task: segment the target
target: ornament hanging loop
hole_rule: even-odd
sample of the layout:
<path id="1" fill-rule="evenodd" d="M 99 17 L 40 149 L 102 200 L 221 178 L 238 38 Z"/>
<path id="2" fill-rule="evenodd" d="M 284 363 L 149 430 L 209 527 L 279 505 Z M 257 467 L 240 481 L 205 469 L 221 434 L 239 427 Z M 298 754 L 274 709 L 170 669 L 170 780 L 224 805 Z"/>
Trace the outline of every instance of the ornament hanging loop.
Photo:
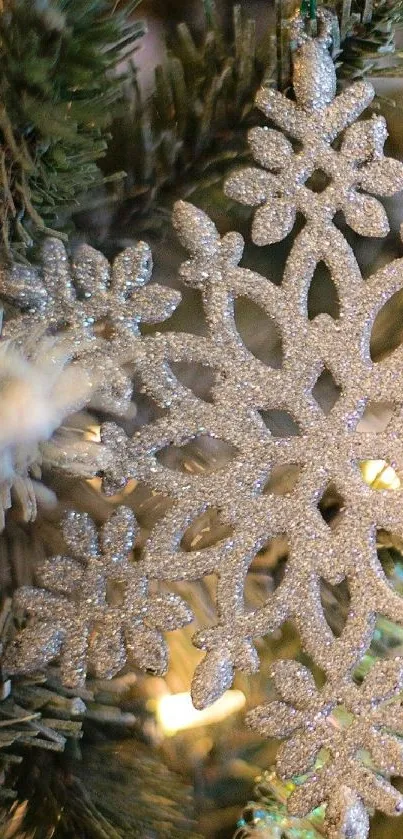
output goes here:
<path id="1" fill-rule="evenodd" d="M 309 22 L 308 24 L 309 28 L 309 34 L 313 37 L 317 35 L 317 0 L 302 0 L 300 8 L 300 15 L 307 18 Z"/>
<path id="2" fill-rule="evenodd" d="M 328 9 L 322 7 L 318 9 L 311 3 L 308 10 L 302 3 L 301 10 L 294 17 L 291 23 L 290 30 L 291 43 L 293 49 L 298 49 L 307 41 L 313 38 L 316 42 L 329 49 L 333 46 L 334 32 L 334 23 L 335 15 Z M 312 20 L 316 20 L 316 33 L 314 36 L 310 30 L 310 24 Z M 311 16 L 314 11 L 314 17 Z"/>
<path id="3" fill-rule="evenodd" d="M 317 10 L 317 34 L 314 38 L 309 34 L 308 27 L 309 18 L 299 12 L 292 22 L 290 31 L 293 50 L 293 87 L 298 104 L 307 111 L 320 110 L 327 106 L 334 99 L 336 92 L 336 75 L 334 63 L 330 51 L 333 45 L 334 16 L 329 10 L 321 8 Z"/>

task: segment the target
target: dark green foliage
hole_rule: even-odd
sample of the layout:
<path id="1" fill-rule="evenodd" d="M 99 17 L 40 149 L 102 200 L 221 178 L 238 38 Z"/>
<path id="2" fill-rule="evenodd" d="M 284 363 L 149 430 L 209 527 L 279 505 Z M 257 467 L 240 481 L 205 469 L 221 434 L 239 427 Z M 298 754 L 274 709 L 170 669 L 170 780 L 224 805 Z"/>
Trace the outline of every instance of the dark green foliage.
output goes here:
<path id="1" fill-rule="evenodd" d="M 122 80 L 114 72 L 118 63 L 132 50 L 134 41 L 141 34 L 141 25 L 130 17 L 140 0 L 133 0 L 123 7 L 111 0 L 8 0 L 0 18 L 0 153 L 2 250 L 6 255 L 23 256 L 48 228 L 59 231 L 65 226 L 66 220 L 79 195 L 104 181 L 96 162 L 105 154 L 107 142 L 106 130 L 122 101 Z"/>
<path id="2" fill-rule="evenodd" d="M 263 39 L 257 39 L 255 21 L 242 14 L 241 5 L 235 5 L 233 11 L 233 38 L 228 41 L 218 20 L 213 1 L 205 1 L 205 32 L 200 44 L 196 43 L 186 23 L 179 24 L 174 38 L 168 43 L 166 61 L 155 70 L 155 89 L 150 103 L 144 104 L 136 87 L 131 92 L 131 110 L 125 119 L 116 123 L 110 157 L 110 167 L 117 161 L 130 174 L 125 184 L 126 198 L 134 199 L 135 207 L 145 214 L 158 202 L 164 202 L 165 190 L 180 190 L 185 181 L 188 189 L 204 186 L 217 179 L 217 174 L 228 166 L 245 149 L 245 130 L 251 122 L 256 91 L 265 78 L 274 78 L 276 71 L 276 49 L 274 33 L 268 31 Z"/>
<path id="3" fill-rule="evenodd" d="M 195 826 L 193 791 L 181 778 L 166 767 L 160 753 L 151 745 L 134 738 L 118 739 L 106 734 L 95 741 L 84 742 L 83 748 L 59 757 L 43 751 L 37 751 L 27 758 L 16 787 L 17 797 L 14 806 L 0 808 L 0 836 L 6 836 L 10 839 L 51 839 L 160 839 L 201 839 Z"/>

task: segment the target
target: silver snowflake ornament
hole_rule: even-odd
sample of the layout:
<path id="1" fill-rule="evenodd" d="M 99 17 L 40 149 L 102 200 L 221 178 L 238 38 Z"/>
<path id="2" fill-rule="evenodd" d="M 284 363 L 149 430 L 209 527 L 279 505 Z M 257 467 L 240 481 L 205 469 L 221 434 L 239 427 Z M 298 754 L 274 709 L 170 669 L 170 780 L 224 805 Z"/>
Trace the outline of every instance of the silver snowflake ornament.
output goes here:
<path id="1" fill-rule="evenodd" d="M 399 699 L 403 688 L 403 660 L 376 661 L 359 688 L 356 684 L 337 685 L 331 679 L 321 691 L 316 688 L 312 674 L 308 669 L 293 661 L 280 661 L 274 666 L 272 674 L 280 699 L 252 711 L 249 716 L 250 724 L 269 737 L 286 738 L 277 755 L 277 771 L 282 778 L 307 775 L 290 797 L 287 807 L 291 815 L 305 816 L 324 801 L 331 799 L 337 786 L 352 789 L 369 809 L 381 809 L 392 816 L 403 812 L 403 796 L 380 773 L 403 775 L 403 742 L 392 735 L 391 731 L 403 735 L 403 713 L 400 704 L 391 705 L 391 699 Z M 321 765 L 314 765 L 323 749 L 329 750 L 330 758 Z"/>
<path id="2" fill-rule="evenodd" d="M 61 241 L 49 239 L 44 242 L 40 267 L 28 267 L 16 264 L 0 271 L 0 297 L 13 306 L 13 315 L 3 322 L 0 343 L 0 379 L 2 383 L 2 398 L 0 444 L 0 532 L 4 526 L 5 511 L 17 501 L 25 521 L 35 520 L 38 500 L 53 504 L 55 497 L 41 480 L 43 468 L 77 477 L 90 478 L 110 466 L 110 454 L 106 447 L 65 429 L 63 423 L 71 421 L 73 413 L 82 408 L 98 408 L 113 413 L 126 414 L 131 402 L 133 387 L 131 378 L 125 367 L 141 338 L 139 326 L 144 321 L 155 323 L 169 316 L 175 308 L 180 298 L 177 292 L 151 284 L 152 262 L 149 246 L 141 243 L 120 253 L 111 267 L 102 254 L 87 246 L 78 248 L 71 262 Z"/>
<path id="3" fill-rule="evenodd" d="M 70 264 L 64 245 L 58 239 L 47 239 L 43 245 L 40 268 L 14 265 L 11 271 L 4 269 L 0 278 L 0 295 L 20 309 L 19 317 L 11 319 L 4 324 L 4 335 L 18 340 L 35 322 L 42 327 L 46 324 L 51 334 L 63 333 L 74 345 L 76 358 L 98 376 L 98 386 L 94 391 L 91 404 L 104 410 L 121 414 L 126 412 L 131 400 L 133 390 L 131 380 L 123 368 L 133 352 L 141 322 L 156 323 L 168 317 L 175 309 L 180 299 L 178 292 L 158 285 L 148 285 L 152 274 L 152 260 L 150 248 L 142 242 L 121 252 L 111 266 L 102 253 L 87 245 L 78 247 Z"/>
<path id="4" fill-rule="evenodd" d="M 18 636 L 5 658 L 5 666 L 10 674 L 42 671 L 52 660 L 59 659 L 62 681 L 70 687 L 83 686 L 88 672 L 97 677 L 110 678 L 122 669 L 127 660 L 155 674 L 165 672 L 167 664 L 167 649 L 161 630 L 173 630 L 189 622 L 191 615 L 187 607 L 177 595 L 168 592 L 160 595 L 148 593 L 148 582 L 139 564 L 132 561 L 130 557 L 137 531 L 134 515 L 128 508 L 120 507 L 98 533 L 88 515 L 72 511 L 65 518 L 62 528 L 69 554 L 47 559 L 37 571 L 38 580 L 44 588 L 23 588 L 18 591 L 15 600 L 16 609 L 23 609 L 30 617 L 26 627 Z"/>
<path id="5" fill-rule="evenodd" d="M 372 195 L 391 196 L 403 189 L 403 167 L 400 161 L 383 157 L 383 147 L 388 134 L 384 117 L 376 116 L 362 122 L 356 122 L 357 117 L 369 106 L 374 96 L 373 86 L 366 82 L 358 82 L 335 98 L 335 68 L 326 47 L 326 33 L 324 38 L 303 41 L 298 52 L 294 74 L 295 103 L 274 89 L 264 88 L 258 94 L 256 104 L 265 115 L 302 146 L 298 152 L 294 151 L 292 144 L 280 131 L 266 127 L 255 127 L 249 133 L 249 143 L 254 158 L 259 166 L 247 168 L 229 178 L 224 189 L 228 196 L 249 206 L 257 207 L 252 228 L 252 239 L 258 245 L 266 245 L 282 240 L 293 229 L 297 211 L 303 214 L 308 225 L 317 226 L 317 218 L 322 229 L 331 221 L 337 211 L 342 211 L 348 225 L 362 236 L 385 236 L 390 229 L 384 206 Z M 320 172 L 325 188 L 313 196 L 308 180 Z M 344 131 L 339 150 L 331 143 Z M 310 75 L 317 88 L 311 97 Z"/>

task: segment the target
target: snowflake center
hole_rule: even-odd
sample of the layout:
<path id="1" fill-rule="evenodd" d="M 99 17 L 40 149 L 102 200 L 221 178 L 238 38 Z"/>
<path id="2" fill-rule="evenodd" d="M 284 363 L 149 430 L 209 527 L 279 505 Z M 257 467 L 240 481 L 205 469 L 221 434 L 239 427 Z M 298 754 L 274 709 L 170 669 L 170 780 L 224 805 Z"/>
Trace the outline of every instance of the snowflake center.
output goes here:
<path id="1" fill-rule="evenodd" d="M 355 719 L 355 715 L 342 704 L 338 704 L 332 711 L 326 719 L 329 726 L 341 732 L 345 731 L 351 727 Z"/>
<path id="2" fill-rule="evenodd" d="M 312 174 L 305 182 L 305 186 L 313 192 L 319 194 L 325 191 L 331 182 L 331 178 L 323 169 L 317 168 Z"/>

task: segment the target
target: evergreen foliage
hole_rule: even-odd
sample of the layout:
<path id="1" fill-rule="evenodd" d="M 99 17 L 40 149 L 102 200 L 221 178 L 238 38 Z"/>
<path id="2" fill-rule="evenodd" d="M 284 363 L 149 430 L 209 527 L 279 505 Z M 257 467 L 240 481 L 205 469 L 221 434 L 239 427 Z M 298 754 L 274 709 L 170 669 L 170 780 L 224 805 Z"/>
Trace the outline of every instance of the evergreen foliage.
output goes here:
<path id="1" fill-rule="evenodd" d="M 245 133 L 253 115 L 255 93 L 264 80 L 273 80 L 276 72 L 276 37 L 274 31 L 268 31 L 262 40 L 257 37 L 255 20 L 242 13 L 241 4 L 233 7 L 233 38 L 227 39 L 212 0 L 204 0 L 205 30 L 200 43 L 196 42 L 187 24 L 178 24 L 174 38 L 168 40 L 165 61 L 155 69 L 155 87 L 149 102 L 144 102 L 136 82 L 129 93 L 130 106 L 125 117 L 114 125 L 113 138 L 107 163 L 107 172 L 111 171 L 116 159 L 129 175 L 125 183 L 125 195 L 145 216 L 155 205 L 164 204 L 165 191 L 179 191 L 185 182 L 187 191 L 210 184 L 245 148 Z"/>
<path id="2" fill-rule="evenodd" d="M 395 2 L 391 0 L 354 0 L 332 0 L 331 5 L 336 11 L 340 25 L 341 41 L 341 50 L 339 58 L 339 77 L 344 78 L 355 78 L 373 75 L 381 76 L 390 75 L 399 75 L 403 64 L 403 52 L 399 49 L 396 36 L 403 23 L 403 3 L 399 0 Z"/>
<path id="3" fill-rule="evenodd" d="M 76 204 L 80 195 L 104 180 L 97 162 L 105 153 L 108 137 L 107 128 L 122 103 L 122 81 L 116 71 L 118 63 L 133 50 L 133 45 L 143 28 L 131 17 L 140 0 L 132 0 L 124 6 L 109 0 L 7 0 L 0 17 L 0 217 L 2 250 L 8 256 L 23 257 L 44 233 L 62 235 L 68 209 Z"/>

